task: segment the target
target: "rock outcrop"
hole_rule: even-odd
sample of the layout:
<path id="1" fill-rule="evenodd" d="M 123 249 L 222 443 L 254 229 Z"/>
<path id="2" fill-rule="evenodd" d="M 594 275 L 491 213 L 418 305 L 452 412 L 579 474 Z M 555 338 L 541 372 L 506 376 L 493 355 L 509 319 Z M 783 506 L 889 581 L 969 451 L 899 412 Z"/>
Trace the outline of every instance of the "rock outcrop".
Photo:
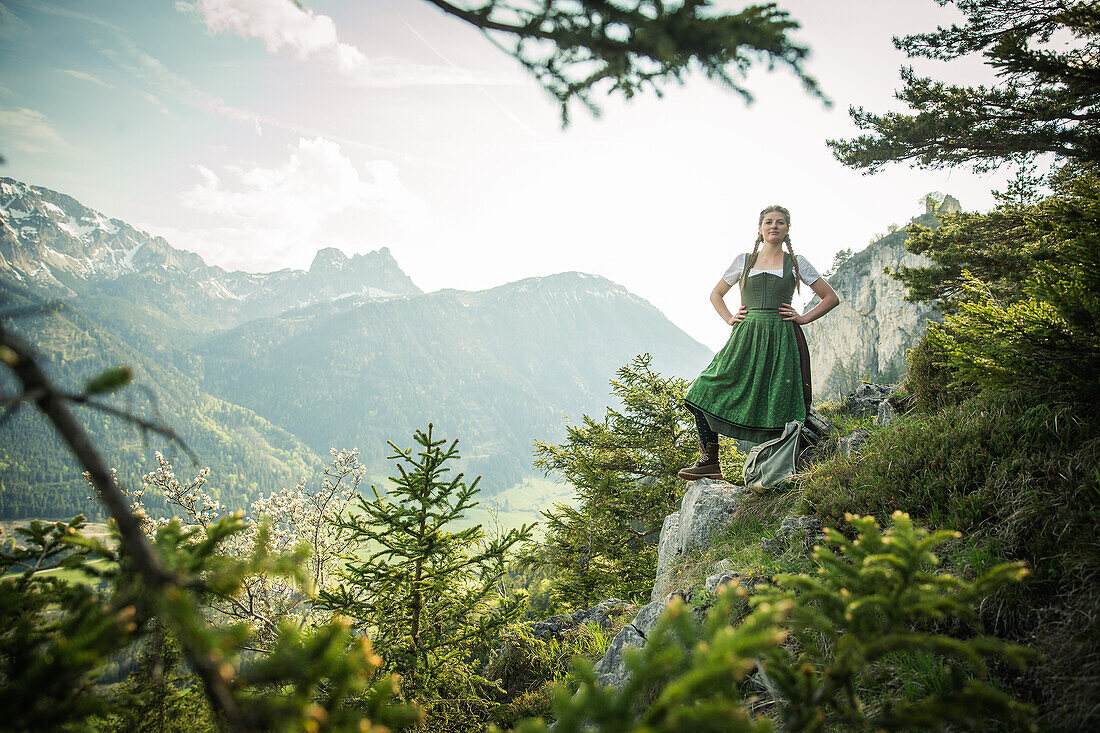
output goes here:
<path id="1" fill-rule="evenodd" d="M 702 479 L 690 483 L 682 501 L 680 511 L 666 517 L 661 533 L 658 548 L 658 562 L 655 581 L 651 596 L 651 601 L 662 599 L 672 591 L 670 573 L 675 560 L 691 549 L 710 543 L 717 532 L 729 524 L 735 509 L 747 492 L 745 488 L 714 479 Z"/>
<path id="2" fill-rule="evenodd" d="M 658 565 L 650 603 L 641 608 L 634 619 L 616 635 L 605 654 L 593 668 L 599 681 L 603 685 L 622 686 L 628 678 L 623 656 L 626 649 L 643 647 L 647 635 L 666 606 L 671 594 L 683 592 L 672 589 L 671 570 L 676 560 L 689 550 L 710 544 L 716 535 L 731 522 L 736 508 L 748 493 L 745 488 L 714 479 L 703 479 L 689 483 L 679 511 L 667 516 L 663 525 L 658 546 Z M 720 584 L 737 577 L 738 573 L 732 571 L 728 561 L 718 562 L 714 567 L 715 574 L 707 579 L 707 588 L 713 590 Z"/>
<path id="3" fill-rule="evenodd" d="M 907 251 L 905 244 L 908 235 L 903 228 L 880 239 L 842 263 L 827 279 L 841 299 L 840 305 L 825 317 L 809 325 L 805 328 L 812 368 L 812 382 L 815 401 L 832 400 L 847 393 L 861 380 L 898 382 L 906 370 L 906 352 L 915 346 L 925 331 L 928 321 L 938 317 L 927 304 L 905 302 L 906 288 L 883 270 L 895 271 L 902 266 L 918 267 L 928 265 L 928 259 Z M 941 214 L 958 210 L 958 201 L 949 196 L 937 203 L 936 212 Z M 936 227 L 938 220 L 933 212 L 915 218 L 914 223 Z M 807 306 L 807 310 L 820 302 L 816 298 Z"/>

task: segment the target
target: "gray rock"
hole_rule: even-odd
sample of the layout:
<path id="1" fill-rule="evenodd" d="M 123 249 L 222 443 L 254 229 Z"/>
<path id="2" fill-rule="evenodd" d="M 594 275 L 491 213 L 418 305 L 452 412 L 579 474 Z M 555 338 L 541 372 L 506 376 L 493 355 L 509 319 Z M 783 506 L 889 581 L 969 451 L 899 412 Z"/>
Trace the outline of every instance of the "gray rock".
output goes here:
<path id="1" fill-rule="evenodd" d="M 860 384 L 845 398 L 844 409 L 847 413 L 855 415 L 877 414 L 880 404 L 886 400 L 899 389 L 899 385 L 893 384 L 877 384 L 864 382 Z"/>
<path id="2" fill-rule="evenodd" d="M 809 446 L 813 447 L 824 440 L 830 434 L 835 431 L 835 427 L 828 420 L 818 413 L 811 409 L 804 423 L 802 433 Z"/>
<path id="3" fill-rule="evenodd" d="M 838 446 L 838 453 L 846 457 L 851 457 L 866 441 L 869 436 L 869 432 L 863 429 L 856 429 L 850 435 L 840 439 Z"/>
<path id="4" fill-rule="evenodd" d="M 680 511 L 667 516 L 663 525 L 658 546 L 658 559 L 656 576 L 651 596 L 652 602 L 664 598 L 671 590 L 671 569 L 676 559 L 691 549 L 710 544 L 715 534 L 728 525 L 736 508 L 747 491 L 743 488 L 723 481 L 712 479 L 701 479 L 690 483 L 682 501 Z"/>
<path id="5" fill-rule="evenodd" d="M 635 618 L 630 625 L 645 638 L 653 627 L 661 614 L 668 605 L 663 601 L 654 601 L 642 607 Z"/>
<path id="6" fill-rule="evenodd" d="M 681 503 L 679 526 L 679 548 L 681 554 L 697 547 L 711 544 L 716 533 L 728 525 L 736 508 L 745 494 L 745 488 L 722 481 L 711 479 L 703 479 L 691 483 Z"/>
<path id="7" fill-rule="evenodd" d="M 713 593 L 717 591 L 719 587 L 728 583 L 740 577 L 740 573 L 729 570 L 723 570 L 706 578 L 705 585 L 706 590 Z"/>
<path id="8" fill-rule="evenodd" d="M 820 518 L 813 516 L 802 516 L 800 517 L 791 517 L 783 519 L 779 528 L 776 533 L 776 536 L 781 539 L 790 540 L 801 537 L 812 536 L 817 537 L 822 531 L 822 524 Z"/>
<path id="9" fill-rule="evenodd" d="M 777 703 L 781 703 L 784 699 L 778 689 L 763 669 L 758 660 L 756 668 L 747 680 L 761 692 L 765 694 Z"/>
<path id="10" fill-rule="evenodd" d="M 772 554 L 781 554 L 796 545 L 802 551 L 808 551 L 822 539 L 822 524 L 819 518 L 812 516 L 802 516 L 785 518 L 777 530 L 775 539 L 761 539 L 761 548 L 766 552 Z"/>
<path id="11" fill-rule="evenodd" d="M 658 545 L 657 567 L 655 581 L 651 596 L 651 601 L 656 601 L 666 593 L 670 582 L 671 567 L 681 553 L 679 535 L 680 513 L 676 512 L 665 517 L 663 524 Z"/>
<path id="12" fill-rule="evenodd" d="M 612 598 L 604 601 L 591 608 L 577 611 L 573 613 L 555 616 L 529 624 L 528 628 L 534 637 L 543 640 L 551 638 L 561 639 L 570 631 L 583 625 L 598 624 L 602 626 L 607 624 L 612 616 L 617 616 L 632 609 L 633 605 L 623 600 Z"/>
<path id="13" fill-rule="evenodd" d="M 765 553 L 775 555 L 781 554 L 787 549 L 787 543 L 780 539 L 765 538 L 761 540 L 761 548 Z"/>
<path id="14" fill-rule="evenodd" d="M 728 572 L 733 570 L 733 565 L 729 558 L 719 560 L 712 565 L 712 570 L 719 573 L 722 572 Z"/>
<path id="15" fill-rule="evenodd" d="M 633 625 L 626 625 L 612 640 L 605 655 L 593 667 L 599 684 L 621 688 L 629 679 L 629 674 L 626 670 L 624 656 L 625 650 L 632 647 L 640 648 L 644 645 L 645 639 Z"/>
<path id="16" fill-rule="evenodd" d="M 877 413 L 874 419 L 873 424 L 880 426 L 885 426 L 890 424 L 894 419 L 896 415 L 896 411 L 893 406 L 887 399 L 879 403 Z"/>

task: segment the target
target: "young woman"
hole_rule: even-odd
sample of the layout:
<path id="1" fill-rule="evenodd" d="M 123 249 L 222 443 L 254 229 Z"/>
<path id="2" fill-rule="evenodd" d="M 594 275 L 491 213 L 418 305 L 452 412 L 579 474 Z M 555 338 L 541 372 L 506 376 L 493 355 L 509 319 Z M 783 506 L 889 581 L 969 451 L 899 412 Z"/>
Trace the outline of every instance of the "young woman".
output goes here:
<path id="1" fill-rule="evenodd" d="M 718 433 L 757 444 L 781 434 L 786 422 L 805 419 L 810 405 L 809 362 L 801 326 L 816 320 L 840 303 L 837 294 L 803 256 L 795 256 L 789 235 L 790 213 L 782 206 L 769 206 L 760 213 L 754 251 L 738 256 L 709 295 L 715 310 L 733 329 L 727 342 L 689 389 L 684 404 L 695 417 L 700 443 L 700 458 L 695 464 L 680 471 L 677 476 L 688 480 L 722 477 L 718 455 Z M 820 297 L 820 302 L 806 314 L 799 314 L 792 306 L 793 294 L 800 286 L 803 281 Z M 735 283 L 740 283 L 740 306 L 736 314 L 730 312 L 723 299 Z"/>

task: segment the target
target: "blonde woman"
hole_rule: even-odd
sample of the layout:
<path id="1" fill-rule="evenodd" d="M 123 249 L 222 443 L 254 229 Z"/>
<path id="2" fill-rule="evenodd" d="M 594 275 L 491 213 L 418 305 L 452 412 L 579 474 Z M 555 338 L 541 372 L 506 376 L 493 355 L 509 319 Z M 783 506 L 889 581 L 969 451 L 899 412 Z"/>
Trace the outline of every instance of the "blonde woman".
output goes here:
<path id="1" fill-rule="evenodd" d="M 805 421 L 810 404 L 809 363 L 801 326 L 818 319 L 840 303 L 837 294 L 804 257 L 795 255 L 789 234 L 790 214 L 784 207 L 773 205 L 761 211 L 753 252 L 738 256 L 710 294 L 710 301 L 720 316 L 733 328 L 728 341 L 689 389 L 684 404 L 695 418 L 700 442 L 700 458 L 695 464 L 679 471 L 678 476 L 687 480 L 722 477 L 718 455 L 718 433 L 756 444 L 780 435 L 787 421 Z M 793 295 L 803 282 L 819 296 L 820 302 L 806 314 L 799 314 L 792 306 Z M 723 299 L 735 284 L 739 284 L 740 305 L 736 313 L 731 312 Z"/>

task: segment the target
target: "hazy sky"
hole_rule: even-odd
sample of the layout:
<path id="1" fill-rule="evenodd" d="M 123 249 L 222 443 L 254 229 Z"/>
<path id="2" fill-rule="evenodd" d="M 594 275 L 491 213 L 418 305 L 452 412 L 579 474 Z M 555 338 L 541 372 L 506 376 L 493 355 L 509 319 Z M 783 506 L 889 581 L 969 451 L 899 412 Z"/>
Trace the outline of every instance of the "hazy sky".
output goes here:
<path id="1" fill-rule="evenodd" d="M 898 165 L 872 177 L 848 170 L 833 159 L 824 140 L 855 134 L 846 111 L 851 104 L 877 111 L 900 108 L 893 98 L 904 57 L 892 47 L 891 36 L 953 22 L 958 14 L 929 0 L 793 0 L 779 4 L 804 25 L 797 37 L 814 50 L 808 68 L 836 104 L 831 110 L 805 94 L 790 72 L 755 70 L 746 83 L 757 97 L 753 106 L 697 75 L 659 99 L 651 95 L 628 102 L 606 97 L 599 120 L 576 107 L 570 128 L 561 129 L 557 104 L 483 35 L 421 0 L 307 0 L 301 10 L 287 0 L 38 1 L 0 1 L 0 149 L 7 161 L 0 174 L 63 192 L 98 210 L 148 230 L 223 267 L 256 271 L 308 266 L 317 248 L 335 245 L 350 254 L 389 246 L 400 265 L 422 289 L 482 289 L 522 278 L 574 270 L 603 275 L 647 299 L 695 338 L 717 349 L 729 333 L 706 299 L 735 254 L 751 248 L 758 211 L 772 202 L 791 208 L 794 247 L 824 272 L 839 248 L 863 248 L 872 236 L 919 213 L 922 195 L 937 190 L 954 194 L 967 209 L 987 210 L 1009 173 L 976 176 L 965 170 L 921 171 Z M 985 67 L 975 62 L 916 65 L 949 81 L 990 81 Z M 744 4 L 720 1 L 717 7 L 736 10 Z"/>

